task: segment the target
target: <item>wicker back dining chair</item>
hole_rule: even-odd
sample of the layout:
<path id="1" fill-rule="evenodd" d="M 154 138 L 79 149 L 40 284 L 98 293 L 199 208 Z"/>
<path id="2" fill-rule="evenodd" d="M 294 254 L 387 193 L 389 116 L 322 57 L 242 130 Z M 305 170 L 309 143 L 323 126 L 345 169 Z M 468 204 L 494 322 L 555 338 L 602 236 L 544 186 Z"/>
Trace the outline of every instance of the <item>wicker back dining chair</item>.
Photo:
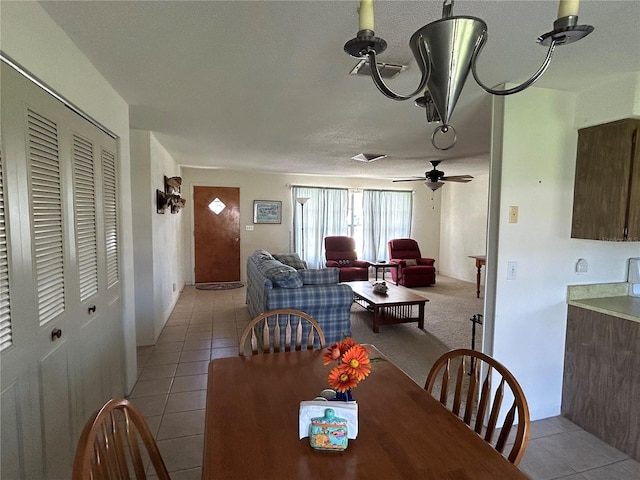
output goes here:
<path id="1" fill-rule="evenodd" d="M 85 425 L 76 449 L 72 473 L 72 480 L 113 480 L 146 479 L 148 475 L 161 480 L 171 480 L 157 445 L 145 419 L 127 399 L 115 398 L 108 401 L 100 410 L 93 414 Z"/>
<path id="2" fill-rule="evenodd" d="M 518 465 L 523 456 L 528 441 L 530 426 L 530 419 L 528 406 L 523 390 L 515 378 L 506 367 L 491 357 L 481 352 L 467 349 L 455 349 L 444 354 L 436 360 L 428 375 L 424 388 L 497 450 L 508 458 L 513 464 Z M 503 421 L 498 423 L 503 404 L 508 408 Z M 507 454 L 503 451 L 512 440 L 513 444 Z M 509 438 L 512 429 L 515 429 L 515 438 Z M 498 386 L 494 389 L 490 388 L 492 380 Z M 500 430 L 496 440 L 493 439 L 496 430 Z M 448 389 L 454 387 L 453 393 Z M 481 371 L 484 378 L 481 382 Z"/>
<path id="3" fill-rule="evenodd" d="M 302 350 L 303 339 L 309 351 L 315 347 L 325 348 L 325 337 L 321 327 L 311 316 L 304 312 L 293 309 L 278 309 L 261 314 L 252 320 L 243 332 L 239 345 L 239 355 L 244 356 L 247 341 L 249 337 L 252 354 L 266 353 L 295 350 Z"/>

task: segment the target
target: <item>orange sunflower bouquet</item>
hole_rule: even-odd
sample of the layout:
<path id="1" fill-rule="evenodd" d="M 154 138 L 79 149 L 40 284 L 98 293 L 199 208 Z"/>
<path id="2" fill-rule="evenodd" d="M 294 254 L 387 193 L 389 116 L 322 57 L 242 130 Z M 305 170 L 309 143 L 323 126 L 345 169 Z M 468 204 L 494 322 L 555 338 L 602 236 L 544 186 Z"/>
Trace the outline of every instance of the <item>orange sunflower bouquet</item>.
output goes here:
<path id="1" fill-rule="evenodd" d="M 363 346 L 354 342 L 352 338 L 347 337 L 342 341 L 331 345 L 323 355 L 323 364 L 328 365 L 335 361 L 339 364 L 330 371 L 328 378 L 328 382 L 331 388 L 339 393 L 348 394 L 347 398 L 351 397 L 349 394 L 351 389 L 357 386 L 359 382 L 365 379 L 371 371 L 371 362 L 369 356 L 369 350 Z"/>

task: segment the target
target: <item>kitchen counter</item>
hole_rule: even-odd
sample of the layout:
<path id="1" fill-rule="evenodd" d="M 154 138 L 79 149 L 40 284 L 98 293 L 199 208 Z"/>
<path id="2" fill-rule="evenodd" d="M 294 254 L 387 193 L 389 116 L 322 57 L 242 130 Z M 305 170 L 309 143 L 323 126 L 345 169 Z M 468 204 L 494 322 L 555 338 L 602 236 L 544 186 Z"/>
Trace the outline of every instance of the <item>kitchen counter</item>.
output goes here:
<path id="1" fill-rule="evenodd" d="M 635 373 L 640 371 L 640 297 L 630 296 L 630 283 L 570 286 L 567 291 L 567 321 L 561 409 L 562 415 L 582 428 L 640 462 L 640 404 L 637 400 L 640 389 L 640 376 Z"/>
<path id="2" fill-rule="evenodd" d="M 640 297 L 630 296 L 631 288 L 629 283 L 618 283 L 568 286 L 567 303 L 574 306 L 621 318 L 640 323 Z"/>

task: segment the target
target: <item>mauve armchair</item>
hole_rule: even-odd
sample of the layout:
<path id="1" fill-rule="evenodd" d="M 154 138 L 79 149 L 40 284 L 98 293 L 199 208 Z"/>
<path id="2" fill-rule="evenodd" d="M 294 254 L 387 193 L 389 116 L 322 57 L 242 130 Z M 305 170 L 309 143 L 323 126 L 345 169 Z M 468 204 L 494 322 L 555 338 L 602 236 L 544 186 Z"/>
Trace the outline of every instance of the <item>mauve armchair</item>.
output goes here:
<path id="1" fill-rule="evenodd" d="M 325 247 L 326 267 L 337 267 L 339 270 L 339 276 L 340 282 L 357 281 L 364 281 L 368 280 L 368 271 L 370 264 L 366 261 L 357 259 L 357 254 L 355 248 L 355 241 L 352 237 L 344 236 L 329 236 L 324 238 Z"/>
<path id="2" fill-rule="evenodd" d="M 393 239 L 388 242 L 388 249 L 390 262 L 399 264 L 396 274 L 396 269 L 391 269 L 392 279 L 400 285 L 407 287 L 416 287 L 429 286 L 435 284 L 435 259 L 422 257 L 418 244 L 414 239 L 406 238 Z"/>

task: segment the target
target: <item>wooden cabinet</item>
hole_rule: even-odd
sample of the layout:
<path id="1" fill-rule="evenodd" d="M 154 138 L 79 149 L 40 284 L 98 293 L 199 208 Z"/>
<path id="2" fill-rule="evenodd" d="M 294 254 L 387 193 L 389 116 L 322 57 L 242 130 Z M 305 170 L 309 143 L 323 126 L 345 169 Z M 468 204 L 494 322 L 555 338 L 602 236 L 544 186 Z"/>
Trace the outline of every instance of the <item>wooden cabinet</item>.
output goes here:
<path id="1" fill-rule="evenodd" d="M 609 444 L 628 454 L 636 460 L 640 460 L 640 380 L 640 323 L 569 305 L 568 314 L 562 399 L 562 415 Z"/>
<path id="2" fill-rule="evenodd" d="M 640 241 L 640 119 L 626 119 L 579 130 L 575 179 L 572 228 L 571 237 L 578 238 L 611 241 Z"/>

